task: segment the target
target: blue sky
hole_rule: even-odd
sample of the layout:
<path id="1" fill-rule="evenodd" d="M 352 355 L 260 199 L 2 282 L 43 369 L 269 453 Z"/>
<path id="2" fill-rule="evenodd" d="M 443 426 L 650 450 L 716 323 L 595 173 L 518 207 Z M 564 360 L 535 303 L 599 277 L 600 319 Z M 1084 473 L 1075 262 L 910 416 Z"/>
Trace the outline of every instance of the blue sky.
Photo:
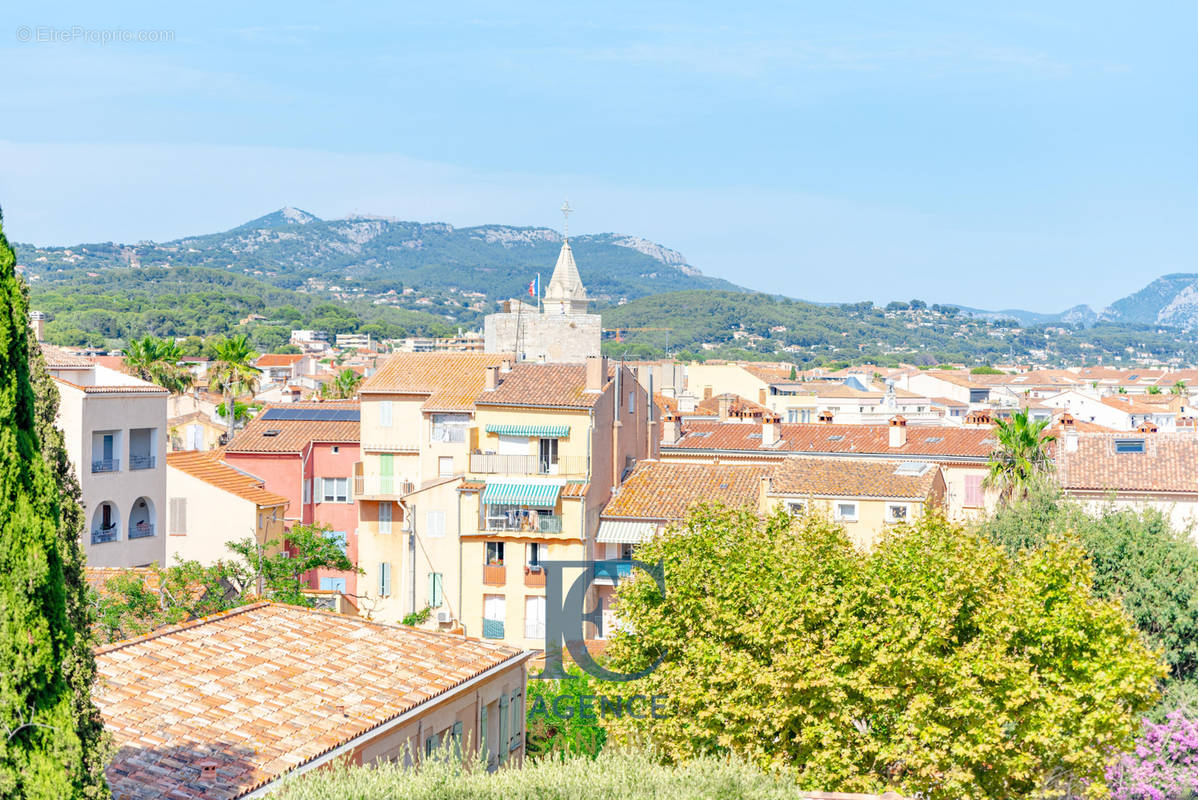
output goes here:
<path id="1" fill-rule="evenodd" d="M 1190 41 L 1198 13 L 1190 4 L 1063 3 L 828 3 L 380 4 L 375 8 L 263 2 L 252 4 L 69 4 L 7 13 L 0 40 L 4 111 L 0 134 L 0 198 L 10 239 L 41 244 L 158 239 L 221 230 L 289 204 L 329 218 L 359 212 L 468 225 L 492 222 L 559 227 L 563 196 L 576 208 L 572 232 L 630 232 L 678 249 L 698 268 L 749 287 L 820 301 L 910 299 L 1051 311 L 1082 302 L 1103 306 L 1167 272 L 1198 272 L 1193 222 L 1198 206 L 1196 52 Z M 174 41 L 110 43 L 17 41 L 20 28 L 170 30 Z"/>

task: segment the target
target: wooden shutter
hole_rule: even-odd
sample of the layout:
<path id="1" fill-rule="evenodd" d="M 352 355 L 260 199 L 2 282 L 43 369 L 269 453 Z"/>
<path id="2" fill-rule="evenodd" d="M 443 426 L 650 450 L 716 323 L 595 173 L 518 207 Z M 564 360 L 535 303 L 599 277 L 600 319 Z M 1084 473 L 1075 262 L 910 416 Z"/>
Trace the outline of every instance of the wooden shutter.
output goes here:
<path id="1" fill-rule="evenodd" d="M 173 535 L 185 535 L 187 531 L 186 521 L 187 517 L 186 509 L 187 497 L 174 497 L 169 499 L 169 533 Z"/>

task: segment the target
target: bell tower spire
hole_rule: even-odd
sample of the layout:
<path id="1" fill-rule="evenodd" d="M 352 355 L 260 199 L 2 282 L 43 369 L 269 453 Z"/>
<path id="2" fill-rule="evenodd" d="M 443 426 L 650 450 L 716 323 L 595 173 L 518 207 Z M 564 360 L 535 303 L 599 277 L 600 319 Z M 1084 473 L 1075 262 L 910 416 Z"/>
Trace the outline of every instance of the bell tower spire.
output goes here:
<path id="1" fill-rule="evenodd" d="M 564 218 L 563 242 L 555 267 L 544 296 L 544 314 L 586 314 L 589 301 L 575 262 L 569 242 L 568 219 L 573 210 L 566 200 L 560 209 Z"/>

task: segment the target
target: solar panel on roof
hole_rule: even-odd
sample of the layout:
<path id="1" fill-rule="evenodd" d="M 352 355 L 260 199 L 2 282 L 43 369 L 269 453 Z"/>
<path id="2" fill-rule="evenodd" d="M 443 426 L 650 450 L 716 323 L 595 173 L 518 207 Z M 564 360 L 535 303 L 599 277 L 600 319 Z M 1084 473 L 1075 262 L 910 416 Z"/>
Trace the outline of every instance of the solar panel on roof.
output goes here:
<path id="1" fill-rule="evenodd" d="M 264 412 L 261 418 L 268 421 L 321 421 L 325 422 L 344 421 L 360 421 L 360 413 L 359 409 L 334 408 L 270 408 Z"/>

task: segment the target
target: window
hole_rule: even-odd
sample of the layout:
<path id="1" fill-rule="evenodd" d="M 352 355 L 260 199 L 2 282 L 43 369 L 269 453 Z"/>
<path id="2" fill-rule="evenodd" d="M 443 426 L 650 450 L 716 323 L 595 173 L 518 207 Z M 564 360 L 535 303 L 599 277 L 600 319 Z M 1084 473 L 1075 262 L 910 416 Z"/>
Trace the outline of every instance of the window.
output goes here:
<path id="1" fill-rule="evenodd" d="M 440 510 L 431 510 L 426 512 L 426 524 L 425 533 L 428 538 L 442 538 L 445 534 L 445 512 Z"/>
<path id="2" fill-rule="evenodd" d="M 379 404 L 379 426 L 385 428 L 392 427 L 393 406 L 392 401 L 381 401 Z"/>
<path id="3" fill-rule="evenodd" d="M 1145 439 L 1116 439 L 1114 443 L 1116 453 L 1145 453 Z"/>
<path id="4" fill-rule="evenodd" d="M 169 535 L 187 535 L 187 497 L 172 497 L 169 501 Z"/>
<path id="5" fill-rule="evenodd" d="M 442 456 L 438 458 L 438 471 L 439 477 L 451 477 L 454 473 L 454 460 L 452 456 Z"/>
<path id="6" fill-rule="evenodd" d="M 322 483 L 321 502 L 330 503 L 332 502 L 343 503 L 349 502 L 348 491 L 348 478 L 323 478 Z"/>
<path id="7" fill-rule="evenodd" d="M 631 390 L 628 394 L 628 413 L 630 414 L 634 413 L 635 409 L 635 392 Z"/>
<path id="8" fill-rule="evenodd" d="M 836 504 L 835 519 L 842 521 L 857 521 L 857 503 L 853 502 L 839 502 Z"/>
<path id="9" fill-rule="evenodd" d="M 428 575 L 428 602 L 431 607 L 437 608 L 443 605 L 443 573 L 431 572 Z"/>
<path id="10" fill-rule="evenodd" d="M 787 423 L 799 423 L 799 411 L 796 409 L 787 409 Z"/>
<path id="11" fill-rule="evenodd" d="M 433 414 L 432 423 L 431 442 L 463 443 L 466 441 L 466 435 L 470 420 L 470 414 Z"/>
<path id="12" fill-rule="evenodd" d="M 531 567 L 538 567 L 543 556 L 542 549 L 544 545 L 537 543 L 528 543 L 526 552 L 527 565 Z"/>
<path id="13" fill-rule="evenodd" d="M 887 521 L 897 523 L 906 522 L 909 517 L 909 504 L 899 503 L 901 504 L 888 504 L 886 514 Z"/>
<path id="14" fill-rule="evenodd" d="M 965 475 L 965 499 L 964 504 L 966 507 L 981 508 L 984 504 L 984 497 L 982 488 L 983 476 L 979 475 Z"/>
<path id="15" fill-rule="evenodd" d="M 346 589 L 346 578 L 321 577 L 319 581 L 319 586 L 322 591 L 331 591 L 344 593 Z"/>
<path id="16" fill-rule="evenodd" d="M 390 562 L 382 562 L 379 566 L 379 576 L 378 593 L 380 597 L 387 597 L 391 595 L 391 573 L 392 571 Z"/>
<path id="17" fill-rule="evenodd" d="M 788 513 L 796 516 L 801 515 L 805 512 L 806 504 L 804 501 L 787 501 L 786 505 Z"/>
<path id="18" fill-rule="evenodd" d="M 347 552 L 347 539 L 345 531 L 324 531 L 324 537 L 335 544 L 336 544 L 343 554 Z"/>
<path id="19" fill-rule="evenodd" d="M 335 445 L 331 447 L 331 453 L 334 454 L 339 454 L 339 446 Z"/>
<path id="20" fill-rule="evenodd" d="M 504 565 L 504 542 L 486 542 L 485 549 L 485 563 L 489 565 Z"/>
<path id="21" fill-rule="evenodd" d="M 810 420 L 811 414 L 810 409 L 803 409 L 801 412 L 801 423 L 810 423 L 811 419 Z"/>
<path id="22" fill-rule="evenodd" d="M 484 595 L 484 604 L 483 638 L 504 639 L 504 628 L 506 617 L 506 601 L 504 595 Z M 501 721 L 501 733 L 504 728 Z"/>
<path id="23" fill-rule="evenodd" d="M 388 535 L 392 533 L 392 504 L 388 502 L 379 503 L 378 510 L 378 530 L 379 534 Z"/>
<path id="24" fill-rule="evenodd" d="M 527 596 L 525 604 L 525 627 L 524 634 L 526 639 L 543 640 L 545 636 L 545 620 L 546 598 L 542 596 Z"/>
<path id="25" fill-rule="evenodd" d="M 304 479 L 302 483 L 302 503 L 306 505 L 312 502 L 312 479 Z"/>
<path id="26" fill-rule="evenodd" d="M 557 474 L 559 461 L 558 454 L 559 441 L 555 438 L 540 438 L 538 448 L 539 452 L 538 469 L 541 474 Z"/>

